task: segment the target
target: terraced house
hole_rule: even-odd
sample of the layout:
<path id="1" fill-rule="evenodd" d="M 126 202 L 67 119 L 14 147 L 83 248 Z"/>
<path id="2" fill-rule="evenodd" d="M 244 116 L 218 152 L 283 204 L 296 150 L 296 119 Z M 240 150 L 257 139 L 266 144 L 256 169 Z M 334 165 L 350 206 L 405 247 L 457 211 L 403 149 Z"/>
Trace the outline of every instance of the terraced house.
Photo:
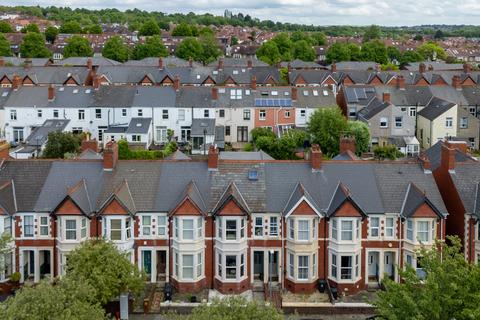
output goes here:
<path id="1" fill-rule="evenodd" d="M 223 293 L 240 293 L 258 285 L 268 284 L 295 292 L 313 292 L 319 280 L 326 280 L 346 295 L 370 287 L 376 287 L 384 276 L 400 281 L 396 267 L 410 264 L 422 272 L 421 258 L 414 252 L 421 244 L 431 246 L 436 238 L 444 239 L 447 212 L 427 162 L 383 162 L 323 160 L 321 151 L 314 145 L 309 161 L 278 161 L 253 153 L 220 153 L 214 146 L 210 147 L 207 161 L 179 160 L 147 161 L 119 161 L 116 142 L 106 144 L 102 160 L 10 160 L 3 144 L 0 171 L 0 229 L 14 235 L 12 251 L 3 256 L 1 277 L 5 279 L 15 270 L 21 272 L 21 282 L 37 282 L 41 279 L 63 274 L 69 251 L 86 239 L 100 237 L 110 240 L 129 254 L 131 260 L 147 273 L 149 282 L 171 282 L 179 292 L 194 292 L 204 288 L 214 288 Z"/>

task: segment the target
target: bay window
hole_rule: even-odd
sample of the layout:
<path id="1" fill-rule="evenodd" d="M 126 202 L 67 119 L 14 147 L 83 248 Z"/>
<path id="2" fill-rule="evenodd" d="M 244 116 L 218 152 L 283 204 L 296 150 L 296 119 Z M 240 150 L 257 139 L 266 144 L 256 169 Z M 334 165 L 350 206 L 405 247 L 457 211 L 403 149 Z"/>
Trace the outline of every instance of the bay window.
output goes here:
<path id="1" fill-rule="evenodd" d="M 315 278 L 317 274 L 317 255 L 315 254 L 313 254 L 312 259 L 312 278 Z"/>
<path id="2" fill-rule="evenodd" d="M 236 241 L 245 239 L 246 235 L 245 228 L 246 230 L 246 223 L 244 218 L 223 218 L 219 217 L 216 222 L 217 224 L 217 240 L 230 241 Z"/>
<path id="3" fill-rule="evenodd" d="M 336 240 L 337 240 L 338 235 L 337 232 L 337 220 L 335 219 L 330 220 L 332 221 L 332 238 Z"/>
<path id="4" fill-rule="evenodd" d="M 317 224 L 315 218 L 313 221 L 312 235 L 312 239 L 316 239 L 317 235 Z"/>
<path id="5" fill-rule="evenodd" d="M 193 281 L 193 272 L 194 268 L 193 263 L 193 255 L 187 254 L 189 255 L 182 255 L 182 279 L 192 279 Z"/>
<path id="6" fill-rule="evenodd" d="M 245 261 L 244 254 L 241 254 L 240 259 L 240 277 L 243 277 L 245 274 Z"/>
<path id="7" fill-rule="evenodd" d="M 222 277 L 222 255 L 219 253 L 217 256 L 217 264 L 218 276 L 221 277 Z"/>
<path id="8" fill-rule="evenodd" d="M 123 240 L 122 239 L 121 235 L 122 231 L 122 220 L 120 219 L 111 219 L 110 222 L 110 240 L 115 241 Z"/>
<path id="9" fill-rule="evenodd" d="M 360 275 L 359 270 L 359 255 L 357 255 L 359 254 L 355 255 L 355 277 L 357 277 L 357 279 Z"/>
<path id="10" fill-rule="evenodd" d="M 394 218 L 390 217 L 387 217 L 386 220 L 386 230 L 385 228 L 386 234 L 385 232 L 386 237 L 393 238 L 394 236 Z"/>
<path id="11" fill-rule="evenodd" d="M 197 263 L 196 267 L 197 277 L 198 277 L 202 276 L 203 264 L 203 258 L 202 253 L 198 253 L 197 256 Z"/>
<path id="12" fill-rule="evenodd" d="M 330 252 L 330 277 L 339 281 L 347 282 L 356 281 L 361 276 L 360 265 L 360 254 L 344 253 Z"/>
<path id="13" fill-rule="evenodd" d="M 263 234 L 263 218 L 261 217 L 257 217 L 255 218 L 254 231 L 254 235 L 258 237 L 262 236 Z"/>
<path id="14" fill-rule="evenodd" d="M 309 221 L 307 220 L 298 220 L 298 228 L 297 239 L 300 241 L 308 241 L 309 239 Z"/>
<path id="15" fill-rule="evenodd" d="M 129 218 L 128 217 L 125 221 L 126 237 L 127 241 L 129 239 L 131 239 L 131 219 Z"/>
<path id="16" fill-rule="evenodd" d="M 229 279 L 236 279 L 237 275 L 236 270 L 237 270 L 237 266 L 236 262 L 237 256 L 233 255 L 226 255 L 226 264 L 225 262 L 226 270 L 226 278 Z"/>
<path id="17" fill-rule="evenodd" d="M 308 280 L 309 260 L 309 256 L 298 256 L 298 279 L 303 280 Z"/>
<path id="18" fill-rule="evenodd" d="M 4 226 L 3 233 L 4 234 L 12 236 L 12 218 L 9 216 L 5 217 L 4 218 L 4 223 L 3 228 Z"/>
<path id="19" fill-rule="evenodd" d="M 197 237 L 198 239 L 202 238 L 203 230 L 203 220 L 200 216 L 200 218 L 197 218 L 197 226 L 196 224 L 197 230 Z"/>
<path id="20" fill-rule="evenodd" d="M 348 279 L 348 280 L 352 279 L 352 256 L 341 256 L 340 262 L 341 264 L 340 269 L 341 279 Z"/>
<path id="21" fill-rule="evenodd" d="M 353 239 L 353 221 L 351 220 L 342 220 L 341 223 L 341 240 L 348 241 L 354 240 Z"/>
<path id="22" fill-rule="evenodd" d="M 83 239 L 87 237 L 87 218 L 82 218 L 81 223 L 81 238 Z"/>
<path id="23" fill-rule="evenodd" d="M 219 252 L 217 255 L 218 256 L 217 267 L 217 276 L 225 280 L 238 281 L 246 277 L 246 270 L 245 268 L 246 264 L 246 260 L 245 253 L 231 253 L 223 254 Z"/>
<path id="24" fill-rule="evenodd" d="M 379 219 L 380 221 L 379 217 L 371 217 L 370 220 L 370 236 L 373 237 L 379 237 L 379 232 L 380 226 Z"/>
<path id="25" fill-rule="evenodd" d="M 291 253 L 287 254 L 289 255 L 289 276 L 292 278 L 294 278 L 294 255 Z"/>
<path id="26" fill-rule="evenodd" d="M 178 238 L 179 236 L 179 221 L 178 217 L 175 217 L 174 220 L 174 234 L 175 238 Z"/>
<path id="27" fill-rule="evenodd" d="M 335 255 L 331 255 L 331 275 L 332 277 L 337 278 L 337 256 Z"/>
<path id="28" fill-rule="evenodd" d="M 104 217 L 103 222 L 103 236 L 112 241 L 129 241 L 132 237 L 132 219 L 129 217 L 124 218 L 120 218 Z"/>
<path id="29" fill-rule="evenodd" d="M 182 236 L 183 240 L 193 240 L 194 238 L 194 223 L 193 219 L 182 219 L 182 228 L 183 226 L 182 234 L 183 232 Z"/>
<path id="30" fill-rule="evenodd" d="M 429 240 L 429 222 L 427 221 L 418 221 L 417 224 L 417 240 L 423 242 L 428 242 Z"/>
<path id="31" fill-rule="evenodd" d="M 176 277 L 179 277 L 179 268 L 178 253 L 175 252 L 174 257 L 174 263 L 175 267 L 174 274 Z"/>
<path id="32" fill-rule="evenodd" d="M 290 218 L 288 223 L 289 225 L 289 238 L 293 240 L 295 237 L 295 230 L 294 228 L 295 220 L 291 219 Z"/>
<path id="33" fill-rule="evenodd" d="M 236 240 L 237 234 L 237 221 L 235 220 L 229 220 L 227 219 L 225 223 L 226 225 L 226 239 L 229 240 Z"/>
<path id="34" fill-rule="evenodd" d="M 187 217 L 189 218 L 181 217 L 175 217 L 174 220 L 175 239 L 181 241 L 179 240 L 188 241 L 193 241 L 200 240 L 203 235 L 203 218 L 199 217 L 200 218 Z M 162 227 L 163 234 L 167 234 L 166 233 L 165 227 Z M 181 232 L 178 231 L 181 230 Z"/>

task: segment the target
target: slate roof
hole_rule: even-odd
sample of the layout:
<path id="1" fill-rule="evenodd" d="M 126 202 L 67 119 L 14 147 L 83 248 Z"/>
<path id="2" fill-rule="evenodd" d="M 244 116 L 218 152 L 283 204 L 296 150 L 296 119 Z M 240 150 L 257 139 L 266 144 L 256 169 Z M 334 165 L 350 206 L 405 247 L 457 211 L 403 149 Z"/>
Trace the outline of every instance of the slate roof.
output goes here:
<path id="1" fill-rule="evenodd" d="M 90 200 L 85 179 L 81 179 L 78 184 L 69 189 L 67 192 L 68 195 L 72 200 L 80 209 L 84 214 L 89 215 L 94 211 L 94 209 Z"/>
<path id="2" fill-rule="evenodd" d="M 321 213 L 321 209 L 318 206 L 315 201 L 310 195 L 308 192 L 300 182 L 298 182 L 291 194 L 285 207 L 283 211 L 283 215 L 287 215 L 303 197 L 306 199 L 313 208 L 315 210 L 319 213 Z"/>
<path id="3" fill-rule="evenodd" d="M 361 215 L 366 215 L 366 214 L 356 200 L 352 196 L 348 188 L 341 182 L 339 182 L 335 191 L 332 197 L 328 207 L 325 213 L 328 218 L 334 215 L 338 209 L 340 209 L 343 204 L 348 201 L 359 211 Z"/>
<path id="4" fill-rule="evenodd" d="M 65 59 L 58 61 L 53 64 L 55 66 L 86 66 L 87 64 L 88 59 L 92 59 L 93 66 L 116 66 L 121 65 L 121 63 L 114 60 L 103 57 L 90 57 L 92 58 L 84 57 L 70 57 Z"/>
<path id="5" fill-rule="evenodd" d="M 460 163 L 456 163 L 455 167 L 455 171 L 450 173 L 450 175 L 455 186 L 462 201 L 464 207 L 467 213 L 471 213 L 475 214 L 478 219 L 480 219 L 480 209 L 479 188 L 478 186 L 480 182 L 480 163 L 476 162 L 464 162 Z"/>
<path id="6" fill-rule="evenodd" d="M 138 118 L 134 117 L 136 118 L 132 118 L 126 131 L 127 134 L 147 134 L 151 128 L 152 119 L 150 118 Z"/>
<path id="7" fill-rule="evenodd" d="M 63 132 L 66 127 L 71 120 L 65 119 L 48 119 L 40 126 L 35 128 L 26 139 L 26 145 L 33 147 L 39 147 L 43 145 L 47 141 L 49 133 L 56 132 Z"/>
<path id="8" fill-rule="evenodd" d="M 408 187 L 402 207 L 400 213 L 402 217 L 408 218 L 412 217 L 418 208 L 423 204 L 428 204 L 435 212 L 440 218 L 447 214 L 438 210 L 429 200 L 424 192 L 417 187 L 414 183 L 409 183 Z"/>
<path id="9" fill-rule="evenodd" d="M 17 210 L 17 205 L 15 197 L 15 191 L 14 182 L 12 181 L 8 181 L 4 183 L 4 184 L 0 186 L 0 208 L 3 209 L 4 213 L 6 214 L 13 215 Z"/>
<path id="10" fill-rule="evenodd" d="M 194 180 L 191 180 L 186 186 L 184 191 L 181 195 L 177 201 L 177 204 L 180 204 L 183 200 L 187 198 L 191 201 L 193 202 L 193 204 L 197 206 L 203 214 L 207 214 L 208 210 L 208 209 L 204 200 Z"/>
<path id="11" fill-rule="evenodd" d="M 361 109 L 358 113 L 358 117 L 361 119 L 369 120 L 382 111 L 386 109 L 391 106 L 394 107 L 388 102 L 383 102 L 378 99 L 375 97 L 365 108 Z"/>
<path id="12" fill-rule="evenodd" d="M 435 171 L 441 164 L 441 151 L 443 143 L 443 141 L 439 141 L 425 151 L 426 156 L 427 156 L 431 164 L 432 170 Z M 457 163 L 460 162 L 474 162 L 475 160 L 466 154 L 462 152 L 457 149 L 455 149 L 455 160 Z"/>
<path id="13" fill-rule="evenodd" d="M 260 151 L 254 152 L 234 152 L 224 151 L 220 152 L 219 157 L 220 160 L 274 160 L 274 158 L 273 158 L 265 152 L 261 150 Z"/>
<path id="14" fill-rule="evenodd" d="M 432 97 L 432 98 L 425 108 L 418 112 L 418 116 L 419 115 L 431 121 L 435 119 L 450 109 L 455 106 L 455 103 L 450 102 L 436 97 Z"/>
<path id="15" fill-rule="evenodd" d="M 221 210 L 228 202 L 228 201 L 233 200 L 240 208 L 244 212 L 248 214 L 251 213 L 250 209 L 243 196 L 237 187 L 234 181 L 229 183 L 224 192 L 212 210 L 214 214 Z"/>
<path id="16" fill-rule="evenodd" d="M 191 132 L 191 136 L 204 136 L 204 131 L 206 128 L 206 135 L 214 135 L 215 133 L 215 119 L 211 118 L 205 118 L 201 119 L 192 119 Z"/>
<path id="17" fill-rule="evenodd" d="M 51 101 L 48 98 L 48 88 L 40 86 L 22 86 L 17 90 L 12 90 L 3 107 L 10 107 L 14 108 L 25 107 L 31 107 L 35 106 L 38 108 L 71 108 L 86 107 L 92 105 L 94 95 L 91 87 L 70 87 L 68 86 L 59 88 L 55 87 L 55 99 Z"/>

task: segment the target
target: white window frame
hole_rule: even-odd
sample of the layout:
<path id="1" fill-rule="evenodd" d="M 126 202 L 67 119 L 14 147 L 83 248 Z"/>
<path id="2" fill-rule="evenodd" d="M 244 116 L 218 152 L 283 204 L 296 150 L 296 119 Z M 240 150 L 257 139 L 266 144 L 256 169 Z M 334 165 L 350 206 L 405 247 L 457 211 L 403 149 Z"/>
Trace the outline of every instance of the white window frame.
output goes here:
<path id="1" fill-rule="evenodd" d="M 445 127 L 448 128 L 453 128 L 453 117 L 446 117 L 445 120 Z"/>
<path id="2" fill-rule="evenodd" d="M 370 217 L 369 226 L 369 236 L 373 238 L 379 238 L 380 236 L 380 218 L 378 217 Z M 374 221 L 376 221 L 376 225 L 374 225 Z"/>
<path id="3" fill-rule="evenodd" d="M 297 221 L 297 241 L 309 241 L 310 239 L 310 220 L 306 219 L 296 219 Z M 305 223 L 306 223 L 306 228 L 302 229 L 300 227 L 301 223 L 302 224 Z M 305 225 L 302 226 L 305 227 Z"/>
<path id="4" fill-rule="evenodd" d="M 40 216 L 39 219 L 39 227 L 40 231 L 39 235 L 42 237 L 48 237 L 50 234 L 50 220 L 48 216 Z M 44 219 L 46 219 L 46 223 L 42 223 L 43 218 Z M 44 234 L 43 230 L 46 230 L 46 233 Z"/>
<path id="5" fill-rule="evenodd" d="M 72 218 L 65 218 L 65 240 L 68 241 L 76 241 L 78 238 L 78 233 L 77 226 L 78 228 L 77 219 L 73 218 Z M 69 238 L 68 236 L 69 232 L 72 233 L 74 233 L 75 236 L 73 238 Z M 69 228 L 68 224 L 69 222 L 73 222 L 74 223 L 74 227 Z"/>
<path id="6" fill-rule="evenodd" d="M 165 215 L 159 215 L 157 218 L 157 236 L 160 237 L 165 237 L 168 235 L 167 232 L 168 219 L 167 218 Z"/>
<path id="7" fill-rule="evenodd" d="M 381 128 L 388 128 L 388 118 L 386 117 L 380 117 L 379 122 L 380 129 Z"/>
<path id="8" fill-rule="evenodd" d="M 413 242 L 414 240 L 414 236 L 413 238 L 414 232 L 414 222 L 411 218 L 406 220 L 406 239 L 411 241 Z"/>
<path id="9" fill-rule="evenodd" d="M 297 258 L 298 264 L 297 268 L 298 272 L 297 279 L 300 280 L 309 280 L 309 276 L 310 256 L 308 255 L 298 255 Z"/>
<path id="10" fill-rule="evenodd" d="M 24 215 L 22 219 L 22 233 L 24 238 L 34 238 L 35 236 L 35 216 L 33 215 Z M 31 234 L 26 232 L 28 227 L 29 230 L 31 227 Z M 31 224 L 30 222 L 27 226 L 27 217 L 29 221 L 31 218 Z"/>
<path id="11" fill-rule="evenodd" d="M 263 231 L 264 226 L 263 223 L 263 217 L 257 216 L 254 220 L 254 237 L 263 237 Z"/>
<path id="12" fill-rule="evenodd" d="M 422 243 L 426 243 L 430 242 L 430 223 L 429 221 L 421 220 L 416 222 L 416 237 L 417 241 Z M 426 226 L 425 230 L 421 229 L 420 225 Z"/>
<path id="13" fill-rule="evenodd" d="M 395 234 L 395 218 L 393 217 L 386 217 L 385 224 L 385 237 L 388 238 L 394 238 Z M 389 220 L 391 222 L 391 226 L 389 222 Z"/>
<path id="14" fill-rule="evenodd" d="M 270 216 L 269 219 L 269 235 L 275 237 L 279 235 L 279 221 L 278 217 L 274 216 Z"/>
<path id="15" fill-rule="evenodd" d="M 266 109 L 260 109 L 259 112 L 259 120 L 266 120 Z"/>
<path id="16" fill-rule="evenodd" d="M 141 235 L 144 236 L 152 236 L 152 216 L 150 215 L 142 215 L 141 218 L 141 227 L 140 225 Z"/>

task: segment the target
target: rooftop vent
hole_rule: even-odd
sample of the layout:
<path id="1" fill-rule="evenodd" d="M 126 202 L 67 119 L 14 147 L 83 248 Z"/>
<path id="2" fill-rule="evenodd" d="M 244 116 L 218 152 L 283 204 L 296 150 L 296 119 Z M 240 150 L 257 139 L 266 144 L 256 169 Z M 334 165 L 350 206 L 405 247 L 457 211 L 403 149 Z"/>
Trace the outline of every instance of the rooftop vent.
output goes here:
<path id="1" fill-rule="evenodd" d="M 248 178 L 250 181 L 254 181 L 258 180 L 258 174 L 257 170 L 249 170 L 248 174 Z"/>

